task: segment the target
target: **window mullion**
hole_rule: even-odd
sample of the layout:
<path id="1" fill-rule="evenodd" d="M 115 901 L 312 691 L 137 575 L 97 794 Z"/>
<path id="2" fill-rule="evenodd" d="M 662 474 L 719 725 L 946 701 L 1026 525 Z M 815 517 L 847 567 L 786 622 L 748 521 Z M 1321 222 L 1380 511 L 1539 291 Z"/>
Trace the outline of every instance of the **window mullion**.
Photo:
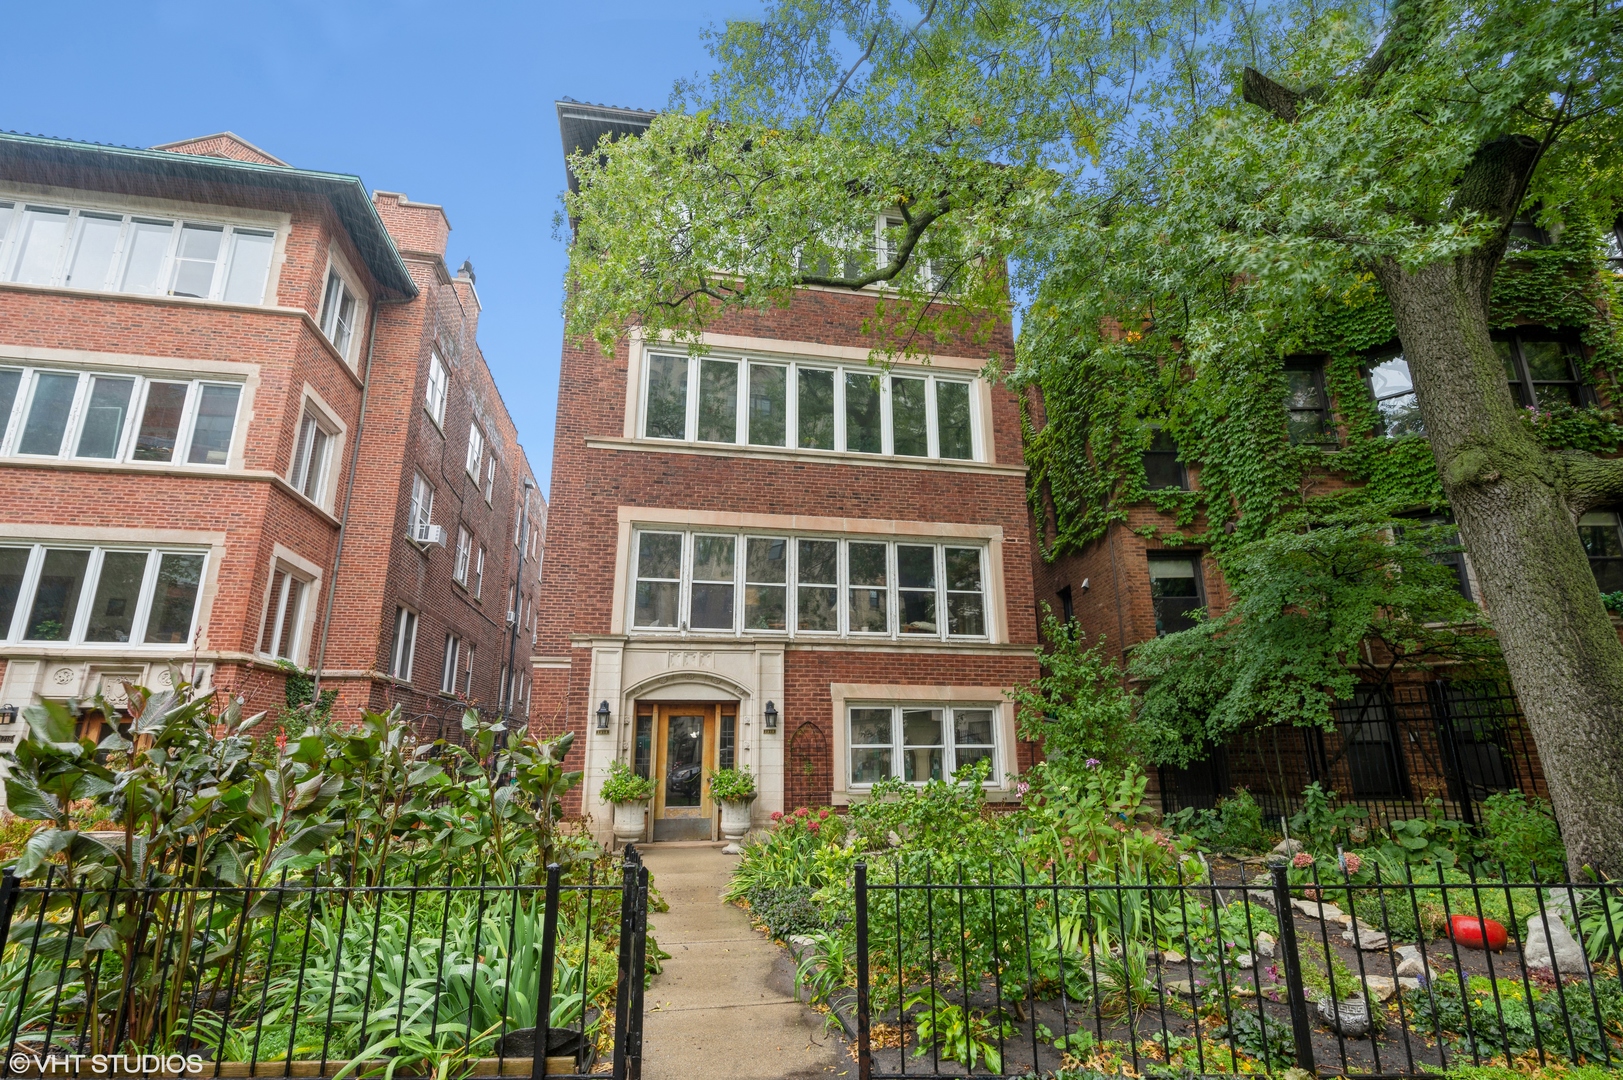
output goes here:
<path id="1" fill-rule="evenodd" d="M 940 458 L 939 422 L 936 395 L 936 377 L 932 374 L 926 377 L 925 385 L 927 435 L 927 456 L 932 459 Z"/>
<path id="2" fill-rule="evenodd" d="M 900 619 L 899 604 L 899 587 L 898 580 L 899 560 L 895 543 L 888 540 L 885 544 L 887 569 L 886 573 L 888 634 L 895 641 L 899 636 Z"/>
<path id="3" fill-rule="evenodd" d="M 880 380 L 881 446 L 881 456 L 894 456 L 894 420 L 892 412 L 893 401 L 892 386 L 892 374 L 886 373 Z"/>
<path id="4" fill-rule="evenodd" d="M 685 531 L 682 535 L 682 548 L 678 581 L 679 591 L 678 595 L 679 603 L 677 629 L 684 637 L 688 633 L 691 619 L 692 563 L 696 546 L 693 533 Z"/>
<path id="5" fill-rule="evenodd" d="M 735 637 L 742 635 L 744 618 L 745 590 L 745 583 L 747 579 L 747 546 L 748 542 L 746 534 L 740 533 L 734 537 L 734 631 Z"/>
<path id="6" fill-rule="evenodd" d="M 836 567 L 835 580 L 837 592 L 837 614 L 836 625 L 839 636 L 844 637 L 850 634 L 849 604 L 850 590 L 848 567 L 849 552 L 848 548 L 849 540 L 839 539 L 836 543 Z"/>
<path id="7" fill-rule="evenodd" d="M 90 372 L 77 372 L 77 379 L 73 401 L 70 407 L 61 444 L 57 456 L 64 459 L 72 458 L 77 447 L 82 425 L 88 406 L 88 402 L 93 376 Z"/>
<path id="8" fill-rule="evenodd" d="M 737 377 L 735 385 L 735 445 L 747 445 L 749 441 L 748 422 L 748 402 L 751 368 L 749 359 L 741 356 L 737 361 Z"/>
<path id="9" fill-rule="evenodd" d="M 183 222 L 178 218 L 171 223 L 171 234 L 157 273 L 155 295 L 164 296 L 168 294 L 173 283 L 172 280 L 178 255 L 179 239 Z"/>
<path id="10" fill-rule="evenodd" d="M 687 368 L 686 391 L 686 413 L 684 429 L 684 441 L 697 441 L 697 418 L 699 398 L 699 381 L 702 366 L 699 359 L 690 355 L 686 359 Z"/>
<path id="11" fill-rule="evenodd" d="M 791 362 L 786 365 L 785 412 L 786 433 L 785 449 L 794 450 L 799 448 L 798 387 L 799 383 L 799 363 Z"/>
<path id="12" fill-rule="evenodd" d="M 898 705 L 890 706 L 892 734 L 891 741 L 892 750 L 891 759 L 891 778 L 900 778 L 905 775 L 904 761 L 905 749 L 903 741 L 903 728 L 901 720 L 902 707 Z"/>
<path id="13" fill-rule="evenodd" d="M 145 644 L 146 632 L 152 604 L 154 600 L 158 573 L 163 553 L 156 549 L 149 551 L 130 631 L 130 640 L 132 644 Z"/>
<path id="14" fill-rule="evenodd" d="M 833 370 L 834 434 L 834 451 L 844 452 L 846 448 L 845 383 L 845 368 L 836 366 Z"/>
<path id="15" fill-rule="evenodd" d="M 186 400 L 183 407 L 181 423 L 176 433 L 176 446 L 171 458 L 170 464 L 184 464 L 189 460 L 191 443 L 195 427 L 197 413 L 200 407 L 202 388 L 202 380 L 192 380 L 189 385 Z"/>
<path id="16" fill-rule="evenodd" d="M 945 561 L 945 547 L 939 544 L 934 546 L 934 556 L 936 571 L 935 577 L 937 602 L 936 609 L 937 634 L 939 639 L 946 640 L 949 626 L 947 569 Z"/>
<path id="17" fill-rule="evenodd" d="M 76 609 L 71 618 L 70 630 L 65 643 L 74 644 L 82 643 L 95 596 L 106 552 L 104 548 L 97 547 L 91 549 L 79 595 Z"/>

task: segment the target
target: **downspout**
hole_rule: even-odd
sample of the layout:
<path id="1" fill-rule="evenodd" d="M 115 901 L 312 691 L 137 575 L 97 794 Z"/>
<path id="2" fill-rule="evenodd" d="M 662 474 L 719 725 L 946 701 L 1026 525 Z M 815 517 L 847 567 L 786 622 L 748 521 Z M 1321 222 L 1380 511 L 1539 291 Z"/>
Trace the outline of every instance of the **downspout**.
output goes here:
<path id="1" fill-rule="evenodd" d="M 520 627 L 519 613 L 522 609 L 522 583 L 527 550 L 530 540 L 528 526 L 528 504 L 533 482 L 527 475 L 523 481 L 524 498 L 522 504 L 519 534 L 520 540 L 517 567 L 513 581 L 513 607 L 509 612 L 509 647 L 506 669 L 507 680 L 503 690 L 503 720 L 511 718 L 517 678 L 514 668 L 516 648 L 516 637 Z"/>
<path id="2" fill-rule="evenodd" d="M 319 642 L 315 661 L 311 703 L 312 707 L 319 705 L 325 654 L 351 506 L 371 385 L 371 369 L 376 340 L 376 325 L 379 308 L 385 303 L 407 303 L 409 298 L 390 300 L 380 299 L 373 304 L 369 318 L 368 341 L 360 409 L 355 429 L 343 509 L 340 517 L 334 557 L 325 598 Z"/>

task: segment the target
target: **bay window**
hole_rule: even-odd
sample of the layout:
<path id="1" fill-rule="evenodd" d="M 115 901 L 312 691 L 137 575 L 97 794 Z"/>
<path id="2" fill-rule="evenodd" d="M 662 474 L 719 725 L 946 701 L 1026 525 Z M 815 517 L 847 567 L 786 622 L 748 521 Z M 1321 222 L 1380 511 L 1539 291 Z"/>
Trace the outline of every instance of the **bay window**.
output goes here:
<path id="1" fill-rule="evenodd" d="M 998 773 L 996 705 L 948 705 L 899 703 L 851 705 L 847 711 L 849 785 L 855 789 L 895 778 L 911 784 L 950 779 L 960 770 L 983 760 L 989 762 L 988 785 L 1001 783 Z"/>
<path id="2" fill-rule="evenodd" d="M 0 279 L 29 284 L 61 286 L 76 289 L 199 298 L 246 304 L 263 304 L 276 237 L 271 229 L 79 207 L 44 205 L 0 200 Z"/>
<path id="3" fill-rule="evenodd" d="M 307 498 L 319 504 L 324 502 L 331 450 L 334 438 L 325 421 L 313 407 L 307 407 L 303 415 L 298 433 L 293 463 L 289 478 L 290 484 Z"/>
<path id="4" fill-rule="evenodd" d="M 984 548 L 943 542 L 771 536 L 648 529 L 633 534 L 629 622 L 634 631 L 668 630 L 734 634 L 781 633 L 793 636 L 842 635 L 891 639 L 987 638 Z"/>
<path id="5" fill-rule="evenodd" d="M 112 373 L 0 367 L 0 455 L 111 461 L 209 465 L 224 465 L 229 461 L 242 393 L 241 384 Z"/>
<path id="6" fill-rule="evenodd" d="M 649 439 L 952 460 L 977 460 L 977 423 L 972 405 L 971 378 L 927 373 L 886 372 L 872 367 L 708 356 L 698 358 L 656 353 L 648 356 L 642 396 L 641 437 Z"/>
<path id="7" fill-rule="evenodd" d="M 205 560 L 204 552 L 140 548 L 84 547 L 50 543 L 20 544 L 0 545 L 0 640 L 15 642 L 46 642 L 70 644 L 190 645 Z"/>
<path id="8" fill-rule="evenodd" d="M 323 333 L 343 358 L 349 360 L 359 314 L 359 304 L 356 291 L 335 268 L 329 270 L 322 306 L 320 326 Z"/>
<path id="9" fill-rule="evenodd" d="M 299 663 L 303 653 L 305 617 L 311 582 L 292 569 L 278 563 L 272 570 L 265 614 L 259 642 L 259 653 L 269 657 Z"/>

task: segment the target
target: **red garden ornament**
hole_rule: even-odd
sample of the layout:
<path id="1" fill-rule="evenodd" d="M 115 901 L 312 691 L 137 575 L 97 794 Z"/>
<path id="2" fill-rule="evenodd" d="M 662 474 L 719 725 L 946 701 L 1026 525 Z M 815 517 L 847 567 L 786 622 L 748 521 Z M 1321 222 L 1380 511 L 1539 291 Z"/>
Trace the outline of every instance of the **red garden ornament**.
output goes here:
<path id="1" fill-rule="evenodd" d="M 1480 919 L 1474 916 L 1454 915 L 1449 920 L 1450 937 L 1459 944 L 1471 948 L 1486 948 L 1495 951 L 1502 951 L 1508 942 L 1507 929 L 1494 919 Z"/>

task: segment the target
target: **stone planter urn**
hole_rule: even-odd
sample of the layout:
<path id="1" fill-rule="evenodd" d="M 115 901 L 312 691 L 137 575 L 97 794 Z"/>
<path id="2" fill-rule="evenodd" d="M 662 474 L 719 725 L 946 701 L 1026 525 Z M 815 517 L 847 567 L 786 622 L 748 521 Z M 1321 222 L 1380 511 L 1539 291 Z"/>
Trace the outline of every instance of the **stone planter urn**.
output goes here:
<path id="1" fill-rule="evenodd" d="M 736 854 L 741 852 L 740 842 L 751 826 L 751 801 L 722 801 L 721 807 L 720 827 L 723 839 L 728 841 L 722 852 Z"/>
<path id="2" fill-rule="evenodd" d="M 641 801 L 614 803 L 613 826 L 613 834 L 616 841 L 621 844 L 641 842 L 644 834 L 646 801 Z"/>

